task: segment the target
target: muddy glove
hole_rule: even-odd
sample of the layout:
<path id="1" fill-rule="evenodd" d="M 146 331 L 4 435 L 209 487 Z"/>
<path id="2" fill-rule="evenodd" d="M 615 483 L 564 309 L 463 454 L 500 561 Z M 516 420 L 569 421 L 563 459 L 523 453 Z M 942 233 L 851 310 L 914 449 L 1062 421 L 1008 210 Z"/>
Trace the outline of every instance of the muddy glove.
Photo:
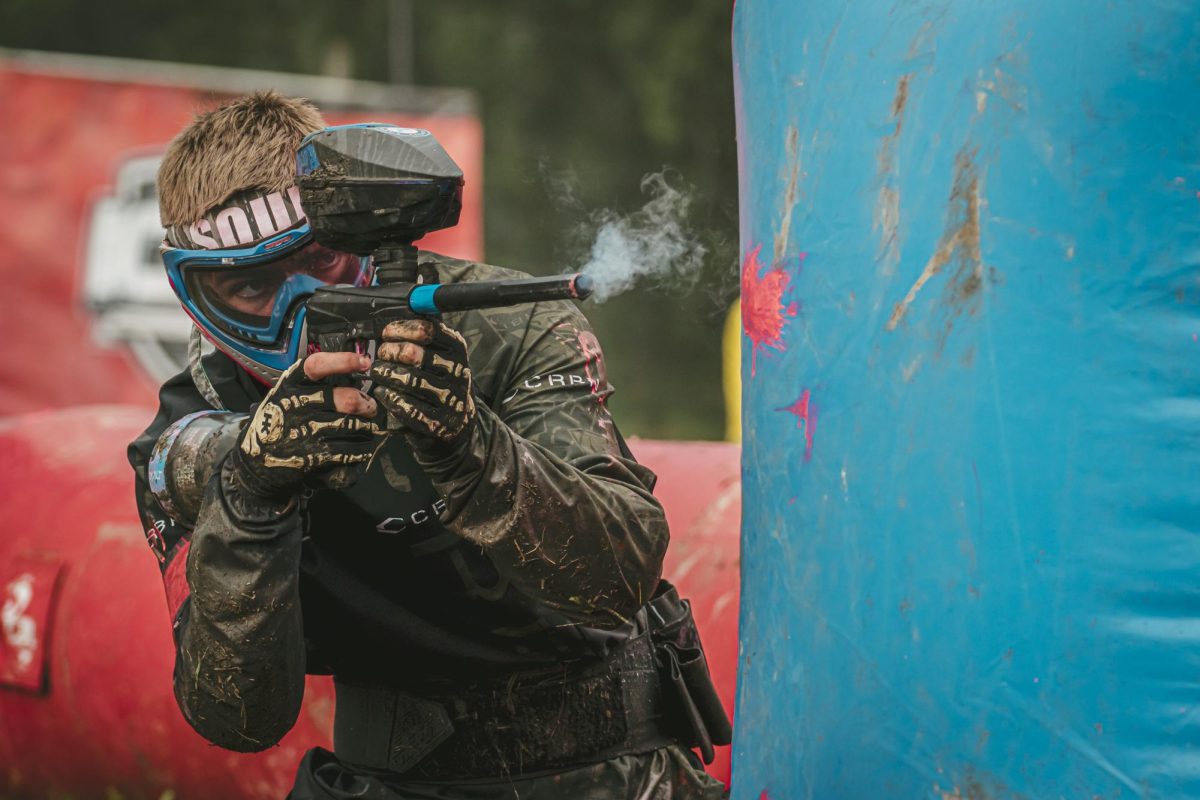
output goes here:
<path id="1" fill-rule="evenodd" d="M 386 434 L 374 420 L 378 410 L 376 403 L 356 388 L 334 387 L 324 379 L 334 375 L 346 375 L 366 369 L 370 360 L 352 353 L 317 353 L 291 366 L 255 409 L 230 456 L 231 476 L 241 494 L 280 504 L 289 502 L 304 487 L 340 488 L 348 484 L 355 474 L 352 466 L 369 461 Z"/>
<path id="2" fill-rule="evenodd" d="M 388 412 L 388 429 L 401 431 L 413 448 L 431 455 L 439 455 L 451 451 L 456 443 L 465 436 L 475 421 L 476 413 L 466 342 L 461 334 L 439 322 L 420 319 L 390 323 L 385 329 L 370 376 L 376 385 L 374 395 Z"/>

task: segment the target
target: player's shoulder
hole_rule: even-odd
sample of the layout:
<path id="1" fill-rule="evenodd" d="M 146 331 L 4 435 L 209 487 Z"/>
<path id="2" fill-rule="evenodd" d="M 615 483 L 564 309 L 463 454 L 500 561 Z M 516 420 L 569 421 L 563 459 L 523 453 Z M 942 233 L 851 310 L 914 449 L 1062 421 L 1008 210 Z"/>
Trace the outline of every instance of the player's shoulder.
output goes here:
<path id="1" fill-rule="evenodd" d="M 184 417 L 199 411 L 211 411 L 215 409 L 195 385 L 190 365 L 166 381 L 159 389 L 157 413 L 147 428 L 129 445 L 128 457 L 135 470 L 143 471 L 159 438 L 171 425 Z M 252 395 L 252 378 L 231 359 L 218 350 L 205 356 L 202 360 L 205 374 L 225 405 L 225 410 L 244 412 L 259 398 Z"/>
<path id="2" fill-rule="evenodd" d="M 144 472 L 149 461 L 154 445 L 162 433 L 176 420 L 206 405 L 203 398 L 194 386 L 189 372 L 185 369 L 165 382 L 159 389 L 159 405 L 157 413 L 149 425 L 129 446 L 127 454 L 132 465 L 139 474 Z"/>
<path id="3" fill-rule="evenodd" d="M 521 279 L 533 277 L 528 273 L 482 262 L 451 257 L 430 251 L 421 251 L 420 257 L 421 263 L 432 263 L 436 267 L 441 281 L 445 283 L 453 283 L 516 279 Z"/>

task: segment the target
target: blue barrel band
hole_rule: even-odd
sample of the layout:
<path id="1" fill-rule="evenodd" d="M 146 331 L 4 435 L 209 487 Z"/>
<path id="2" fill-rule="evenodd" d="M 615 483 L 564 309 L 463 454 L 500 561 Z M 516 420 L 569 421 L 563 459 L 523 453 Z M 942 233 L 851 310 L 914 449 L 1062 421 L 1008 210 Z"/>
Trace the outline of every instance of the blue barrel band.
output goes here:
<path id="1" fill-rule="evenodd" d="M 434 297 L 436 290 L 440 288 L 440 284 L 429 284 L 415 287 L 409 297 L 410 308 L 415 313 L 423 315 L 440 315 L 440 311 L 435 302 Z"/>

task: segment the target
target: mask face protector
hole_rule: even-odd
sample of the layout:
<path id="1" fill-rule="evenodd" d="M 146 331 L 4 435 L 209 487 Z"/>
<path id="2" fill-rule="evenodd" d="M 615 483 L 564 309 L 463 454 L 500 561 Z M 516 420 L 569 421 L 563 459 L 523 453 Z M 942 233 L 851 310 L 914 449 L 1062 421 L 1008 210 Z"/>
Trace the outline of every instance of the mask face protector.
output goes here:
<path id="1" fill-rule="evenodd" d="M 325 248 L 314 241 L 306 223 L 255 245 L 242 249 L 188 250 L 164 246 L 163 258 L 171 283 L 188 313 L 215 343 L 271 370 L 284 369 L 303 354 L 303 304 L 318 287 L 335 284 L 368 285 L 372 278 L 370 259 Z"/>

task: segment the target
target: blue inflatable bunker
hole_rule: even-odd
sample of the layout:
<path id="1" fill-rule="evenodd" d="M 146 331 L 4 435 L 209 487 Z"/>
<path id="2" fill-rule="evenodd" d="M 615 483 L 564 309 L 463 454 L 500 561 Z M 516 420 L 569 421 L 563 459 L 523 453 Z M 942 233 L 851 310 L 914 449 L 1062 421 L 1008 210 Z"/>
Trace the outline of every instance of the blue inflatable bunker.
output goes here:
<path id="1" fill-rule="evenodd" d="M 739 0 L 733 31 L 740 147 L 744 419 L 744 510 L 740 673 L 733 775 L 735 799 L 1200 798 L 1200 3 L 1177 0 L 932 0 Z"/>

